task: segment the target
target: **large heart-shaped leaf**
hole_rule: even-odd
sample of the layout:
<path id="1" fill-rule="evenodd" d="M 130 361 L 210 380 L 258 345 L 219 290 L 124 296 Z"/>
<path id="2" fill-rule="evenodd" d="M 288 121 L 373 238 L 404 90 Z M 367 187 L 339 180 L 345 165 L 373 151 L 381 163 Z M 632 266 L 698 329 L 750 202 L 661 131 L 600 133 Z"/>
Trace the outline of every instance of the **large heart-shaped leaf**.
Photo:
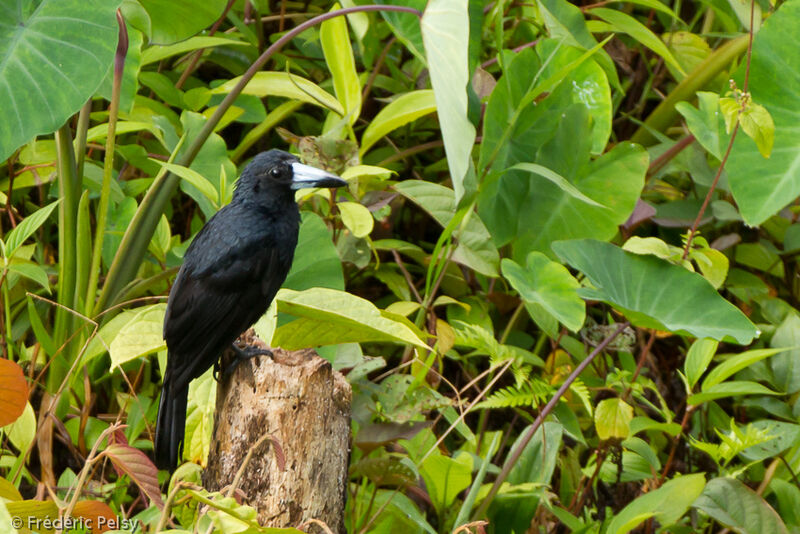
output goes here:
<path id="1" fill-rule="evenodd" d="M 13 151 L 36 135 L 51 133 L 60 127 L 69 117 L 75 113 L 98 88 L 111 65 L 116 48 L 118 27 L 114 14 L 121 0 L 22 0 L 0 3 L 0 106 L 5 116 L 0 123 L 0 160 L 5 160 Z"/>
<path id="2" fill-rule="evenodd" d="M 594 240 L 585 239 L 553 243 L 553 249 L 560 258 L 587 275 L 594 287 L 582 289 L 580 293 L 586 298 L 604 301 L 620 309 L 633 323 L 643 327 L 690 335 L 700 338 L 707 337 L 719 340 L 733 340 L 741 344 L 748 344 L 758 333 L 755 327 L 740 310 L 721 297 L 713 287 L 700 275 L 656 257 L 631 254 L 611 244 Z"/>
<path id="3" fill-rule="evenodd" d="M 788 533 L 787 528 L 776 512 L 762 497 L 739 481 L 733 478 L 727 478 L 719 477 L 708 482 L 702 494 L 698 497 L 693 506 L 709 515 L 721 524 L 736 532 L 747 534 L 773 533 L 777 534 Z"/>
<path id="4" fill-rule="evenodd" d="M 755 103 L 762 105 L 771 113 L 775 127 L 774 145 L 770 157 L 766 159 L 760 154 L 755 142 L 741 132 L 737 136 L 726 167 L 731 189 L 745 222 L 752 226 L 760 224 L 786 205 L 800 194 L 800 138 L 797 125 L 800 121 L 800 73 L 796 66 L 800 61 L 800 50 L 796 45 L 797 29 L 800 25 L 800 2 L 789 2 L 782 5 L 775 14 L 769 17 L 754 39 L 752 53 L 749 90 Z M 746 67 L 743 62 L 735 77 L 741 89 Z M 758 169 L 757 176 L 753 174 L 754 169 Z"/>

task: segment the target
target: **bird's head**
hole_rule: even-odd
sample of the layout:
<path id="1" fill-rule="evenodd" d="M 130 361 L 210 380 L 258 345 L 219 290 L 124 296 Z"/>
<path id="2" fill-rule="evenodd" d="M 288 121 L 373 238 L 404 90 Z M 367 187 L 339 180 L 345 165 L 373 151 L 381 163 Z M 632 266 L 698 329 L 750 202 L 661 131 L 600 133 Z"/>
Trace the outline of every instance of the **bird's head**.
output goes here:
<path id="1" fill-rule="evenodd" d="M 345 181 L 335 175 L 317 168 L 300 163 L 297 157 L 285 151 L 274 149 L 259 154 L 249 163 L 243 171 L 236 187 L 234 198 L 283 197 L 290 195 L 293 199 L 293 191 L 303 188 L 320 187 L 333 188 L 348 185 Z"/>

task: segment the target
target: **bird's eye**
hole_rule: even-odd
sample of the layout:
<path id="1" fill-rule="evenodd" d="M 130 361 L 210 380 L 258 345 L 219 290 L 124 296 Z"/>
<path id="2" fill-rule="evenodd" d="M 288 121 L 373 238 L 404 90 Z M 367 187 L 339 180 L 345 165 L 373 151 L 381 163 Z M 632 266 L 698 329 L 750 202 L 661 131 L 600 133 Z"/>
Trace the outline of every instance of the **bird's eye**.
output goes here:
<path id="1" fill-rule="evenodd" d="M 281 176 L 281 172 L 280 169 L 276 168 L 272 168 L 270 171 L 270 175 L 274 178 L 278 178 Z"/>

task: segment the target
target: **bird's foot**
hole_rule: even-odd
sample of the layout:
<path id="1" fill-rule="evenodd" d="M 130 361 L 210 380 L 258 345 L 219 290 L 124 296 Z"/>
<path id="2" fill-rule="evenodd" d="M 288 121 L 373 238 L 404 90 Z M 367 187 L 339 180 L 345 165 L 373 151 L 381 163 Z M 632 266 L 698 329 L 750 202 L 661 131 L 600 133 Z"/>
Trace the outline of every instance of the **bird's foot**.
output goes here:
<path id="1" fill-rule="evenodd" d="M 241 362 L 259 356 L 266 356 L 273 357 L 273 354 L 270 350 L 257 347 L 248 346 L 241 348 L 235 343 L 231 345 L 233 353 L 233 358 L 223 364 L 221 361 L 216 362 L 214 368 L 214 377 L 218 382 L 229 377 L 235 370 Z"/>

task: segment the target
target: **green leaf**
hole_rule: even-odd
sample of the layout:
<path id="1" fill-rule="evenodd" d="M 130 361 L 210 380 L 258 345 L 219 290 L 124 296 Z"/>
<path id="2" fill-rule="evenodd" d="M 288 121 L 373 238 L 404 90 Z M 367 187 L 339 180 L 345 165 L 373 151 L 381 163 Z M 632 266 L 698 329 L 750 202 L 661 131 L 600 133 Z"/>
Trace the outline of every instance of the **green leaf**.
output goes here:
<path id="1" fill-rule="evenodd" d="M 195 187 L 211 202 L 218 207 L 219 198 L 217 189 L 212 183 L 201 174 L 193 169 L 176 164 L 163 161 L 153 158 L 147 158 L 151 161 L 180 177 Z"/>
<path id="2" fill-rule="evenodd" d="M 412 345 L 425 349 L 430 349 L 406 323 L 384 317 L 379 309 L 366 300 L 346 292 L 323 288 L 314 288 L 303 291 L 297 291 L 282 289 L 276 297 L 279 312 L 287 313 L 299 318 L 280 327 L 275 332 L 272 340 L 274 344 L 288 350 L 342 343 L 380 341 Z"/>
<path id="3" fill-rule="evenodd" d="M 112 369 L 136 358 L 161 350 L 165 347 L 165 342 L 162 336 L 164 318 L 166 303 L 159 303 L 139 308 L 136 312 L 120 330 L 111 343 L 109 349 Z"/>
<path id="4" fill-rule="evenodd" d="M 299 291 L 316 287 L 324 287 L 333 289 L 344 290 L 344 281 L 341 262 L 332 239 L 331 231 L 317 214 L 309 211 L 303 211 L 297 246 L 292 266 L 283 287 Z"/>
<path id="5" fill-rule="evenodd" d="M 786 393 L 793 394 L 800 390 L 800 349 L 795 348 L 776 355 L 769 362 L 771 367 L 775 385 Z M 788 314 L 777 328 L 770 342 L 770 346 L 795 347 L 800 346 L 800 317 L 793 312 Z"/>
<path id="6" fill-rule="evenodd" d="M 707 338 L 702 338 L 695 341 L 690 348 L 687 354 L 684 364 L 684 371 L 690 388 L 693 388 L 701 376 L 706 371 L 716 352 L 718 345 L 718 341 Z"/>
<path id="7" fill-rule="evenodd" d="M 153 46 L 149 46 L 142 52 L 141 65 L 143 66 L 160 61 L 169 57 L 200 49 L 210 48 L 224 46 L 249 46 L 248 43 L 227 38 L 210 36 L 196 36 L 176 43 L 171 45 Z"/>
<path id="8" fill-rule="evenodd" d="M 468 0 L 429 0 L 420 24 L 427 57 L 429 72 L 437 106 L 439 120 L 448 164 L 455 194 L 455 204 L 459 202 L 467 190 L 465 183 L 472 164 L 471 153 L 476 135 L 474 126 L 467 117 L 467 85 L 471 79 L 468 67 L 469 25 Z"/>
<path id="9" fill-rule="evenodd" d="M 518 163 L 505 171 L 516 170 L 520 170 L 531 173 L 546 179 L 555 185 L 565 193 L 575 199 L 592 206 L 607 209 L 609 209 L 583 194 L 563 177 L 557 173 L 540 165 L 533 163 Z"/>
<path id="10" fill-rule="evenodd" d="M 761 155 L 765 158 L 769 158 L 771 154 L 774 142 L 775 130 L 775 126 L 772 117 L 765 107 L 751 101 L 740 114 L 739 117 L 740 124 L 743 130 L 750 138 L 754 140 Z"/>
<path id="11" fill-rule="evenodd" d="M 720 383 L 741 370 L 759 361 L 783 351 L 785 349 L 756 349 L 733 355 L 714 368 L 707 376 L 703 382 L 701 391 L 706 391 L 710 388 Z"/>
<path id="12" fill-rule="evenodd" d="M 320 41 L 328 68 L 332 75 L 335 94 L 344 111 L 350 125 L 353 125 L 360 115 L 361 107 L 361 89 L 347 27 L 347 20 L 343 17 L 335 17 L 323 22 L 320 29 Z M 330 10 L 334 11 L 340 9 L 340 5 L 336 2 Z"/>
<path id="13" fill-rule="evenodd" d="M 692 395 L 687 399 L 687 403 L 693 405 L 698 405 L 713 400 L 730 397 L 738 397 L 748 395 L 776 395 L 780 394 L 758 383 L 750 381 L 728 381 L 708 387 L 701 393 Z"/>
<path id="14" fill-rule="evenodd" d="M 370 211 L 364 206 L 357 202 L 340 202 L 336 204 L 339 210 L 344 224 L 352 233 L 355 237 L 360 238 L 368 236 L 372 231 L 374 223 L 374 219 Z"/>
<path id="15" fill-rule="evenodd" d="M 707 483 L 703 492 L 692 506 L 704 512 L 723 525 L 736 532 L 744 534 L 788 534 L 788 530 L 781 519 L 772 507 L 759 495 L 736 479 L 720 477 L 713 479 Z"/>
<path id="16" fill-rule="evenodd" d="M 26 263 L 14 262 L 9 264 L 7 268 L 9 273 L 13 273 L 29 279 L 37 283 L 50 293 L 50 285 L 48 276 L 44 269 L 35 263 Z M 11 278 L 9 275 L 9 283 L 12 287 L 13 285 Z"/>
<path id="17" fill-rule="evenodd" d="M 246 85 L 241 94 L 255 95 L 261 98 L 268 96 L 278 96 L 313 104 L 329 109 L 340 115 L 346 115 L 344 109 L 337 99 L 312 82 L 300 76 L 284 72 L 257 72 Z M 237 77 L 228 81 L 212 90 L 212 94 L 228 93 L 237 85 L 241 77 Z"/>
<path id="18" fill-rule="evenodd" d="M 546 256 L 538 252 L 531 252 L 527 258 L 527 269 L 507 258 L 503 259 L 501 263 L 503 274 L 526 303 L 535 303 L 544 307 L 546 311 L 555 317 L 572 331 L 577 332 L 583 324 L 585 317 L 585 304 L 576 291 L 580 286 L 565 267 L 551 260 Z"/>
<path id="19" fill-rule="evenodd" d="M 423 116 L 436 111 L 436 104 L 433 90 L 419 90 L 403 94 L 395 99 L 382 109 L 368 124 L 362 135 L 360 152 L 362 156 L 379 140 L 390 132 Z"/>
<path id="20" fill-rule="evenodd" d="M 170 0 L 138 0 L 150 16 L 151 26 L 151 44 L 169 44 L 189 38 L 213 23 L 223 14 L 227 0 L 205 0 L 199 3 L 189 2 L 177 2 Z"/>
<path id="21" fill-rule="evenodd" d="M 12 423 L 2 428 L 9 441 L 13 444 L 18 451 L 26 452 L 35 440 L 37 427 L 35 414 L 29 402 L 26 404 L 21 416 Z"/>
<path id="22" fill-rule="evenodd" d="M 687 74 L 663 42 L 645 26 L 633 17 L 619 10 L 615 10 L 607 8 L 598 7 L 589 10 L 589 13 L 609 23 L 615 31 L 625 33 L 641 43 L 663 58 L 666 62 L 683 75 Z"/>
<path id="23" fill-rule="evenodd" d="M 483 184 L 478 199 L 479 212 L 489 229 L 497 246 L 511 242 L 514 260 L 520 261 L 534 250 L 550 255 L 552 241 L 586 237 L 609 239 L 617 233 L 617 227 L 625 221 L 633 210 L 642 188 L 648 162 L 647 153 L 638 145 L 621 143 L 599 158 L 590 162 L 591 140 L 590 132 L 591 123 L 587 108 L 580 104 L 569 104 L 565 110 L 540 111 L 536 106 L 525 110 L 520 119 L 521 126 L 512 135 L 511 142 L 499 149 L 495 166 L 530 160 L 535 153 L 536 163 L 563 177 L 582 195 L 592 200 L 590 204 L 568 192 L 563 187 L 519 170 L 510 170 Z M 485 159 L 485 143 L 493 143 L 499 129 L 506 128 L 501 121 L 508 120 L 504 107 L 511 104 L 510 97 L 503 89 L 506 85 L 501 78 L 488 104 L 480 159 Z M 525 57 L 521 55 L 511 64 L 510 74 L 524 76 Z M 519 83 L 513 78 L 508 83 Z"/>
<path id="24" fill-rule="evenodd" d="M 602 440 L 615 439 L 625 439 L 629 437 L 630 431 L 630 423 L 633 418 L 633 408 L 623 400 L 618 398 L 609 398 L 601 401 L 596 407 L 594 417 L 594 422 L 598 437 Z"/>
<path id="25" fill-rule="evenodd" d="M 7 234 L 5 241 L 5 251 L 6 257 L 11 257 L 14 253 L 47 219 L 60 202 L 59 199 L 36 211 L 29 215 Z"/>
<path id="26" fill-rule="evenodd" d="M 752 96 L 752 101 L 764 106 L 774 120 L 774 144 L 769 158 L 765 160 L 754 140 L 738 134 L 725 169 L 728 176 L 731 190 L 745 222 L 751 226 L 757 226 L 777 212 L 800 194 L 800 174 L 796 170 L 800 164 L 800 138 L 797 134 L 798 112 L 800 108 L 800 82 L 798 82 L 796 65 L 800 64 L 800 50 L 793 44 L 800 21 L 800 3 L 790 2 L 781 5 L 774 14 L 769 17 L 755 37 L 753 43 L 749 90 Z M 743 61 L 734 78 L 739 87 L 743 87 L 743 79 L 746 66 Z M 758 169 L 758 180 L 753 179 L 753 169 Z M 776 80 L 786 80 L 777 84 Z"/>
<path id="27" fill-rule="evenodd" d="M 498 276 L 499 253 L 493 245 L 489 233 L 480 218 L 474 213 L 470 213 L 467 221 L 460 230 L 456 230 L 455 235 L 458 240 L 458 246 L 453 254 L 452 259 L 488 276 Z M 442 226 L 446 227 L 450 222 L 455 214 L 456 206 L 453 190 L 439 184 L 414 180 L 406 180 L 395 185 L 395 189 L 421 207 Z"/>
<path id="28" fill-rule="evenodd" d="M 186 425 L 186 436 L 184 441 L 183 454 L 184 459 L 201 465 L 205 467 L 207 458 L 209 453 L 214 424 L 214 414 L 216 403 L 217 384 L 213 377 L 213 369 L 209 369 L 198 378 L 189 383 Z"/>
<path id="29" fill-rule="evenodd" d="M 0 161 L 6 160 L 13 151 L 36 135 L 51 133 L 63 125 L 66 120 L 79 110 L 100 85 L 112 62 L 116 48 L 118 27 L 114 14 L 121 0 L 44 0 L 37 2 L 30 0 L 0 3 L 0 58 L 0 107 L 4 112 L 4 120 L 0 122 Z"/>
<path id="30" fill-rule="evenodd" d="M 381 16 L 387 21 L 400 42 L 402 42 L 415 57 L 424 65 L 426 62 L 425 52 L 419 18 L 413 14 L 407 13 L 385 11 L 381 11 Z M 420 12 L 424 12 L 428 0 L 379 0 L 377 4 L 403 6 L 415 8 Z"/>
<path id="31" fill-rule="evenodd" d="M 699 91 L 697 95 L 698 99 L 698 109 L 685 102 L 680 102 L 676 104 L 675 108 L 684 118 L 690 131 L 701 145 L 711 154 L 719 160 L 723 158 L 724 147 L 720 141 L 725 138 L 722 116 L 719 111 L 719 96 L 715 93 Z"/>
<path id="32" fill-rule="evenodd" d="M 607 534 L 624 534 L 632 530 L 648 517 L 655 516 L 661 528 L 668 527 L 676 522 L 685 514 L 689 507 L 702 494 L 705 484 L 705 478 L 702 473 L 679 476 L 670 480 L 657 489 L 649 492 L 637 498 L 616 514 L 608 526 Z"/>
<path id="33" fill-rule="evenodd" d="M 592 240 L 575 240 L 554 243 L 553 249 L 560 258 L 585 273 L 595 288 L 580 290 L 584 297 L 607 302 L 621 309 L 629 320 L 643 327 L 689 334 L 699 338 L 707 337 L 718 340 L 731 339 L 740 344 L 748 344 L 758 333 L 755 327 L 740 310 L 721 297 L 702 276 L 652 256 L 642 256 L 629 253 L 611 244 Z M 692 300 L 686 299 L 686 295 L 692 295 Z"/>
<path id="34" fill-rule="evenodd" d="M 428 493 L 435 508 L 440 514 L 445 513 L 447 509 L 454 501 L 457 495 L 470 485 L 473 462 L 472 455 L 465 452 L 461 452 L 451 458 L 438 453 L 428 456 L 420 467 L 420 474 L 425 481 Z"/>
<path id="35" fill-rule="evenodd" d="M 560 423 L 545 422 L 535 433 L 522 452 L 518 461 L 509 473 L 507 481 L 511 484 L 520 484 L 529 483 L 548 484 L 552 477 L 559 458 L 559 451 L 563 443 L 563 427 Z M 530 427 L 526 427 L 509 450 L 514 451 L 519 448 L 522 436 L 526 435 Z"/>
<path id="36" fill-rule="evenodd" d="M 711 54 L 711 49 L 705 39 L 699 35 L 686 31 L 677 31 L 662 34 L 661 39 L 676 59 L 686 73 L 690 73 L 704 61 Z M 677 71 L 670 63 L 666 63 L 667 67 L 674 78 L 679 82 L 685 79 L 686 76 Z M 656 0 L 655 3 L 663 5 Z"/>

